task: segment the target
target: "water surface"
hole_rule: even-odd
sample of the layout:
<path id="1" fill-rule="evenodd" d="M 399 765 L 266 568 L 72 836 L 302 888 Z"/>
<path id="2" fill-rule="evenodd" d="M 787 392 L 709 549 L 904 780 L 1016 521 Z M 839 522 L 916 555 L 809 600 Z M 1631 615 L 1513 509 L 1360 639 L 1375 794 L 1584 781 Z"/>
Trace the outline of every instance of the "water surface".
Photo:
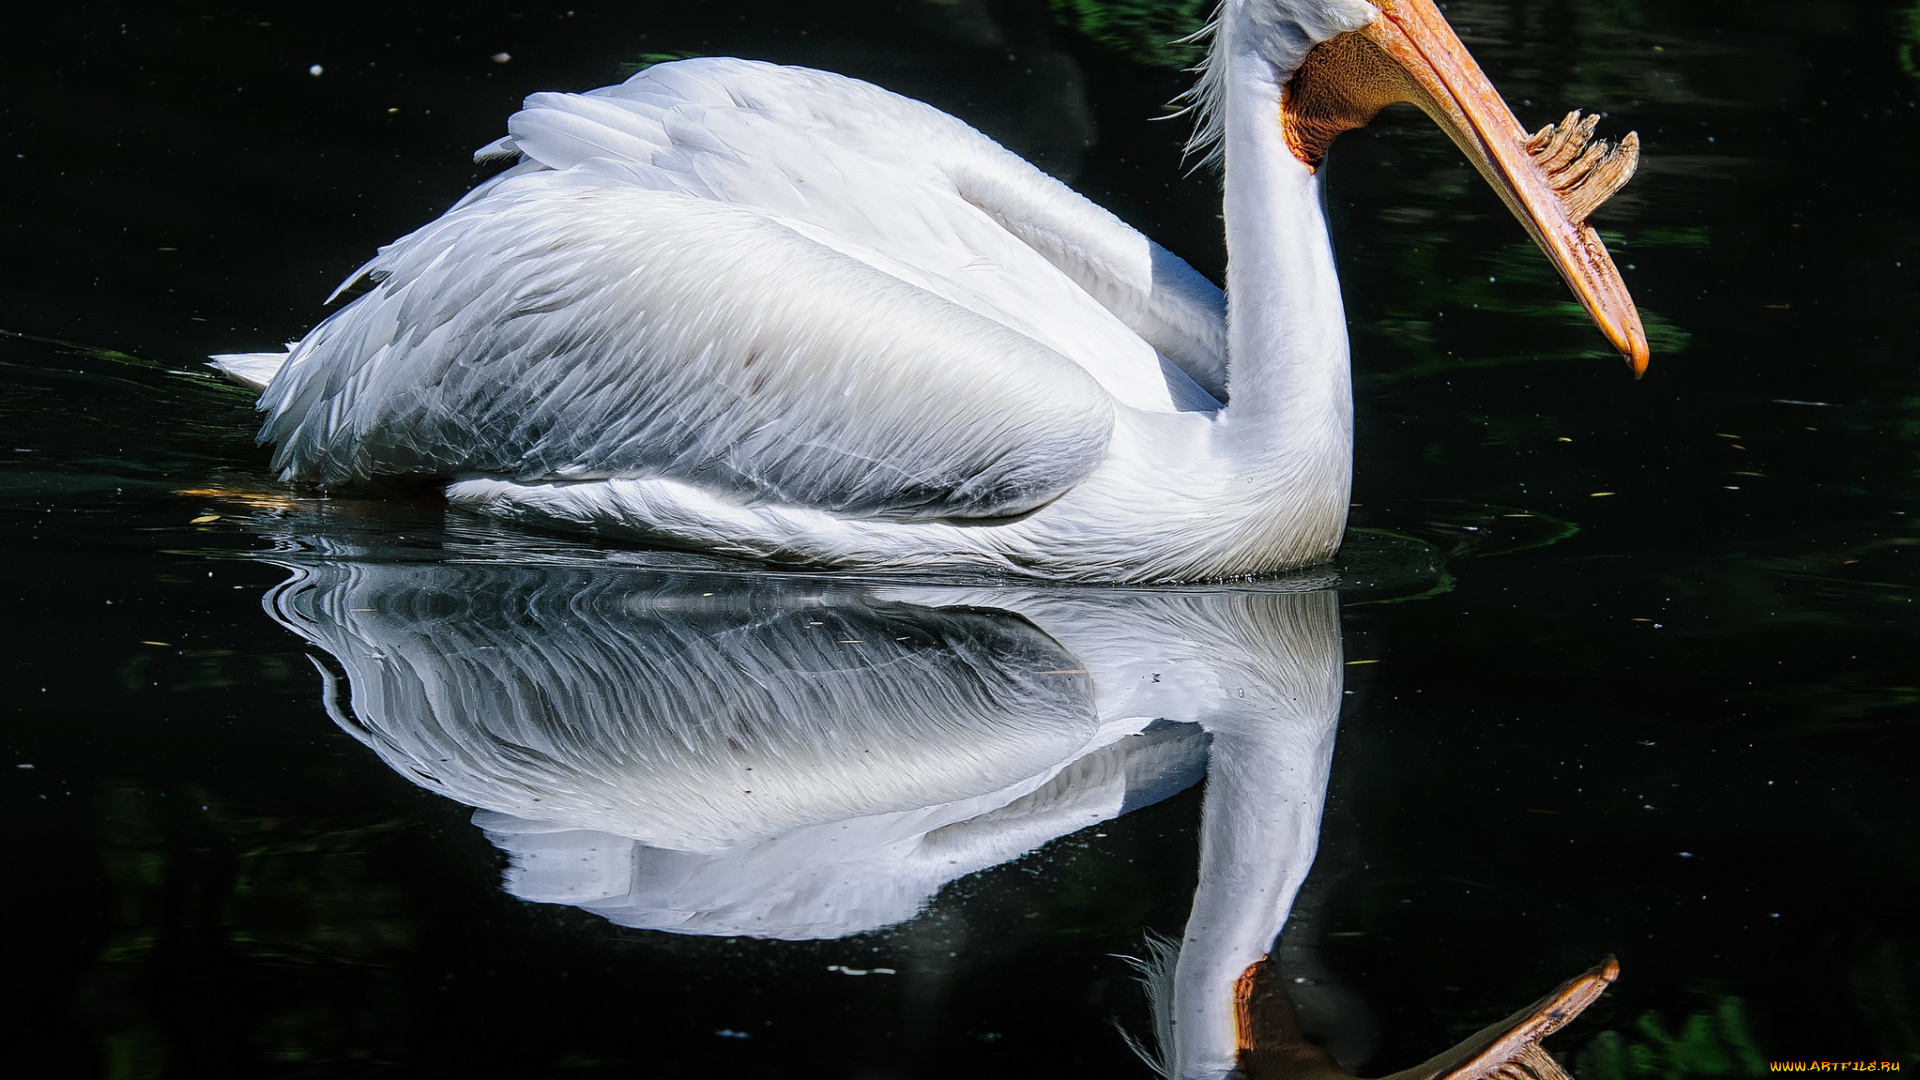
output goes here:
<path id="1" fill-rule="evenodd" d="M 1126 25 L 1056 19 L 1037 4 L 772 5 L 726 2 L 570 12 L 487 2 L 446 10 L 80 3 L 38 13 L 11 62 L 0 176 L 10 208 L 0 355 L 0 536 L 10 567 L 5 791 L 21 822 L 9 900 L 21 973 L 35 989 L 22 1040 L 60 1075 L 625 1075 L 1022 1076 L 1071 1070 L 1147 1076 L 1110 1025 L 1146 1029 L 1146 1005 L 1126 963 L 1149 930 L 1178 935 L 1195 903 L 1206 747 L 1199 727 L 1142 730 L 1157 752 L 1116 788 L 1054 783 L 1101 727 L 1084 674 L 1031 678 L 1017 694 L 987 675 L 1059 670 L 1091 649 L 1022 589 L 796 576 L 520 533 L 405 500 L 320 499 L 276 486 L 253 444 L 248 398 L 197 373 L 205 352 L 270 347 L 307 329 L 333 285 L 381 243 L 443 210 L 481 175 L 466 161 L 529 91 L 604 85 L 657 57 L 721 53 L 832 67 L 919 96 L 980 125 L 1216 275 L 1222 263 L 1214 182 L 1182 173 L 1180 123 L 1151 121 L 1185 78 Z M 1920 19 L 1905 3 L 1452 2 L 1446 11 L 1527 125 L 1590 108 L 1644 139 L 1641 175 L 1597 217 L 1654 332 L 1653 369 L 1632 383 L 1491 194 L 1424 119 L 1394 115 L 1337 147 L 1328 175 L 1359 381 L 1355 540 L 1341 568 L 1303 582 L 1044 600 L 1126 628 L 1184 627 L 1179 644 L 1250 672 L 1299 652 L 1297 605 L 1337 607 L 1338 712 L 1318 845 L 1287 946 L 1370 1076 L 1411 1065 L 1612 952 L 1625 971 L 1616 989 L 1553 1042 L 1584 1076 L 1746 1075 L 1770 1059 L 1888 1060 L 1918 1069 L 1915 740 L 1920 387 L 1914 330 Z M 512 682 L 481 648 L 514 652 L 528 688 L 555 669 L 682 671 L 690 656 L 745 656 L 797 671 L 813 620 L 855 642 L 891 630 L 893 653 L 842 666 L 841 699 L 875 670 L 907 671 L 872 718 L 961 717 L 934 734 L 886 734 L 895 782 L 969 744 L 995 791 L 938 790 L 945 816 L 889 825 L 867 854 L 974 821 L 977 865 L 918 875 L 860 918 L 792 920 L 774 937 L 716 918 L 699 934 L 593 912 L 509 864 L 539 834 L 474 812 L 367 732 L 401 715 L 402 685 L 376 710 L 351 642 L 407 660 L 420 685 L 461 686 L 442 664 Z M 817 806 L 752 828 L 754 844 L 829 819 Z M 911 815 L 910 799 L 869 786 L 860 815 Z M 871 882 L 900 859 L 868 859 L 835 880 Z M 604 624 L 600 651 L 550 635 Z M 1010 805 L 1059 813 L 1019 833 Z"/>

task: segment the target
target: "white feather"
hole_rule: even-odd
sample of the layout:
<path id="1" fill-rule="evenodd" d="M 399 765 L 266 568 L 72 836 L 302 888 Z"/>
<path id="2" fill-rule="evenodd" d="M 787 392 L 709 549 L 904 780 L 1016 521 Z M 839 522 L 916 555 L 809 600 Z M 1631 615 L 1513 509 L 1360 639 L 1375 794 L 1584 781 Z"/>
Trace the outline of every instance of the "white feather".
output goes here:
<path id="1" fill-rule="evenodd" d="M 232 354 L 221 354 L 211 357 L 211 365 L 236 383 L 254 390 L 264 389 L 285 363 L 295 344 L 288 344 L 287 351 Z"/>

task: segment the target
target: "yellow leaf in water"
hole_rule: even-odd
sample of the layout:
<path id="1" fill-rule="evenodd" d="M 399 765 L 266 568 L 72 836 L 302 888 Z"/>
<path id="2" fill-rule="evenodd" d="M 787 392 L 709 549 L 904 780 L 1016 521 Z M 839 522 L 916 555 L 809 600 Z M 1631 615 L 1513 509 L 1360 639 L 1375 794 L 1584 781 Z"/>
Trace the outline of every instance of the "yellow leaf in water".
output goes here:
<path id="1" fill-rule="evenodd" d="M 198 525 L 210 523 L 221 520 L 221 515 L 214 514 L 202 515 L 194 518 L 188 523 L 192 525 Z"/>

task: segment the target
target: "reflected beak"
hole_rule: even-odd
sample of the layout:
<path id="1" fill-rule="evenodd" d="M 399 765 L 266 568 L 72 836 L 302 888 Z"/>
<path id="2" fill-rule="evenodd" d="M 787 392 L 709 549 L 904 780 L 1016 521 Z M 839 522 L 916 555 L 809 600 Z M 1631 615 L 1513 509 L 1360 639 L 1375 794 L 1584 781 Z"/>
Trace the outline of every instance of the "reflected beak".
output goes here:
<path id="1" fill-rule="evenodd" d="M 1405 100 L 1421 108 L 1446 132 L 1519 219 L 1638 378 L 1648 365 L 1648 344 L 1638 312 L 1601 239 L 1585 218 L 1629 179 L 1638 159 L 1638 139 L 1631 133 L 1616 146 L 1591 138 L 1597 118 L 1573 114 L 1529 137 L 1430 0 L 1372 0 L 1382 13 L 1370 24 L 1317 45 L 1286 86 L 1281 111 L 1289 145 L 1300 160 L 1316 168 L 1328 144 L 1341 132 L 1367 123 L 1384 105 Z"/>
<path id="2" fill-rule="evenodd" d="M 1567 1024 L 1602 995 L 1618 977 L 1619 965 L 1609 956 L 1598 965 L 1560 985 L 1540 1000 L 1417 1066 L 1391 1074 L 1380 1080 L 1507 1080 L 1514 1077 L 1530 1077 L 1534 1080 L 1574 1080 L 1539 1043 Z M 1235 988 L 1234 1007 L 1238 1040 L 1238 1071 L 1249 1080 L 1355 1080 L 1327 1052 L 1304 1038 L 1283 979 L 1269 958 L 1262 958 L 1244 971 Z"/>

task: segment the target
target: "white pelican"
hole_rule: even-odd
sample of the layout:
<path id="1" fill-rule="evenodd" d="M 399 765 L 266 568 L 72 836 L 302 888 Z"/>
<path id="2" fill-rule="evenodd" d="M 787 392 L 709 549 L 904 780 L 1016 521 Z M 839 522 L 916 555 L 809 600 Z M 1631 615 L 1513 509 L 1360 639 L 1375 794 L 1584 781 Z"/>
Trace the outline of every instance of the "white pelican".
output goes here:
<path id="1" fill-rule="evenodd" d="M 1195 100 L 1200 144 L 1220 153 L 1229 262 L 1225 295 L 1179 259 L 957 119 L 844 76 L 733 59 L 692 60 L 650 68 L 622 84 L 582 94 L 536 93 L 479 159 L 518 159 L 432 223 L 386 247 L 347 282 L 368 290 L 283 353 L 215 358 L 233 376 L 262 386 L 263 431 L 283 478 L 331 486 L 396 475 L 442 481 L 451 503 L 488 514 L 788 564 L 879 569 L 970 565 L 1063 580 L 1168 581 L 1255 574 L 1329 559 L 1343 536 L 1351 473 L 1351 382 L 1342 308 L 1323 215 L 1319 163 L 1330 141 L 1394 101 L 1411 101 L 1433 116 L 1507 202 L 1637 374 L 1648 358 L 1639 315 L 1587 216 L 1632 173 L 1638 141 L 1594 142 L 1591 117 L 1525 134 L 1429 0 L 1224 0 Z"/>

